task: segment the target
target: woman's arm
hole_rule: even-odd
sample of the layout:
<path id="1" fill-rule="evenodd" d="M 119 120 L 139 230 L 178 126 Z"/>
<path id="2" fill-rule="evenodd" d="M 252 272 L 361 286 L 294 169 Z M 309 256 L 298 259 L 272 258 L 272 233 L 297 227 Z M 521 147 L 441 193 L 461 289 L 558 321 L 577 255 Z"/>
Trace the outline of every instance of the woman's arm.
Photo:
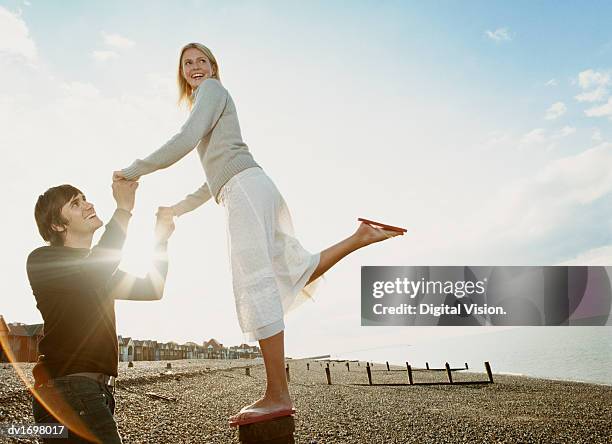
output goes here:
<path id="1" fill-rule="evenodd" d="M 205 183 L 200 187 L 195 192 L 188 195 L 181 201 L 171 207 L 175 216 L 180 216 L 186 213 L 194 210 L 199 207 L 205 203 L 212 197 L 210 189 L 207 183 Z"/>
<path id="2" fill-rule="evenodd" d="M 170 166 L 182 158 L 195 148 L 201 139 L 209 133 L 217 122 L 226 106 L 228 93 L 217 79 L 206 79 L 198 88 L 193 108 L 188 119 L 177 134 L 161 147 L 143 160 L 138 159 L 131 165 L 121 171 L 122 176 L 129 180 L 134 180 L 141 176 Z"/>

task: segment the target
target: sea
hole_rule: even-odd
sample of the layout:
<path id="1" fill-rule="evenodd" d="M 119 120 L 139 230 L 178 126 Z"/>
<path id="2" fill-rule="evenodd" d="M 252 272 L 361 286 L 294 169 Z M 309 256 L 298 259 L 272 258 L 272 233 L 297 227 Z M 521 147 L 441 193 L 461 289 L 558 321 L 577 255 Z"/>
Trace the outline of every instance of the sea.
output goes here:
<path id="1" fill-rule="evenodd" d="M 431 368 L 443 368 L 447 361 L 452 368 L 464 367 L 467 361 L 470 371 L 485 372 L 484 362 L 489 361 L 493 374 L 520 375 L 548 379 L 585 382 L 612 386 L 612 327 L 570 326 L 572 327 L 521 327 L 501 331 L 447 338 L 420 344 L 404 344 L 378 347 L 335 354 L 332 359 L 357 359 L 365 361 L 395 364 L 404 366 L 407 361 L 412 367 L 424 368 L 426 361 Z"/>

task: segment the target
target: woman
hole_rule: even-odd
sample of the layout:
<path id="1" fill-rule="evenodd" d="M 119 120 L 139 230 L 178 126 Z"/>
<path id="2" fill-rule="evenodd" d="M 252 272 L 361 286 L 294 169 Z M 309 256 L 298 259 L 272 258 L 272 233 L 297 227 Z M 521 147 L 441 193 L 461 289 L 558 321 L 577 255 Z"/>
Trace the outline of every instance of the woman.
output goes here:
<path id="1" fill-rule="evenodd" d="M 160 148 L 143 160 L 137 160 L 130 166 L 113 174 L 116 179 L 136 180 L 141 176 L 172 165 L 193 150 L 196 146 L 207 180 L 198 190 L 173 206 L 160 208 L 160 212 L 179 216 L 195 209 L 213 197 L 217 203 L 225 207 L 234 295 L 240 326 L 249 339 L 259 341 L 266 369 L 267 383 L 265 395 L 253 404 L 245 407 L 229 420 L 234 426 L 292 414 L 293 408 L 286 380 L 284 361 L 284 331 L 283 314 L 311 295 L 316 280 L 326 271 L 349 253 L 369 244 L 401 234 L 397 231 L 376 228 L 366 223 L 361 224 L 353 235 L 314 256 L 306 251 L 294 237 L 291 218 L 284 200 L 272 181 L 255 161 L 242 139 L 234 102 L 220 81 L 219 66 L 211 51 L 200 43 L 189 43 L 181 49 L 178 69 L 179 101 L 186 100 L 191 108 L 190 116 L 179 132 Z"/>

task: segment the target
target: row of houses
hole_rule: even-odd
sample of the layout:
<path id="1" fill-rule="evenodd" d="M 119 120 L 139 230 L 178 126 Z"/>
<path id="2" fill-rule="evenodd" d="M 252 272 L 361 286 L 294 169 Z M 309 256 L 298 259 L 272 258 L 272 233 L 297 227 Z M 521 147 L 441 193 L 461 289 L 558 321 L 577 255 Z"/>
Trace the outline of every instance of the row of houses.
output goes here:
<path id="1" fill-rule="evenodd" d="M 144 361 L 194 359 L 225 359 L 252 358 L 261 357 L 260 347 L 243 344 L 237 346 L 225 347 L 215 339 L 211 339 L 201 344 L 190 342 L 183 344 L 172 342 L 163 343 L 151 340 L 138 340 L 127 337 L 118 336 L 119 356 L 119 361 Z M 0 314 L 0 362 L 10 362 L 9 355 L 4 348 L 10 348 L 16 362 L 36 362 L 39 353 L 38 348 L 39 343 L 43 336 L 43 324 L 28 325 L 21 323 L 5 323 L 4 318 Z"/>
<path id="2" fill-rule="evenodd" d="M 201 345 L 191 342 L 182 345 L 174 342 L 162 343 L 150 340 L 135 340 L 129 337 L 124 338 L 120 336 L 118 337 L 119 347 L 119 361 L 145 361 L 166 360 L 189 359 L 234 359 L 245 358 L 250 359 L 262 356 L 259 347 L 242 344 L 238 346 L 225 347 L 215 339 L 211 339 Z"/>

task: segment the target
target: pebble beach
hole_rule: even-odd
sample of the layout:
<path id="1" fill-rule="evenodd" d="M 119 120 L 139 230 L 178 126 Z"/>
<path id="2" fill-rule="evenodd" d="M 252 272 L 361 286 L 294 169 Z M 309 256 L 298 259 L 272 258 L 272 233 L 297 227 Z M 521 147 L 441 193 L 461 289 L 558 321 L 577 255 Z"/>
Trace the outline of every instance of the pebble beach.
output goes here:
<path id="1" fill-rule="evenodd" d="M 394 366 L 388 372 L 385 364 L 374 364 L 372 375 L 374 385 L 368 385 L 365 363 L 333 361 L 288 361 L 290 370 L 290 388 L 297 413 L 295 417 L 295 442 L 312 444 L 335 443 L 511 443 L 541 442 L 553 443 L 609 443 L 612 435 L 612 390 L 611 386 L 495 374 L 493 362 L 494 384 L 408 385 L 407 368 Z M 261 360 L 199 360 L 136 362 L 130 369 L 125 362 L 120 363 L 118 383 L 115 395 L 117 402 L 116 418 L 124 443 L 238 443 L 238 431 L 228 425 L 227 418 L 262 394 L 265 386 L 265 373 Z M 33 423 L 30 395 L 26 385 L 31 383 L 31 364 L 4 364 L 0 369 L 0 423 Z M 446 373 L 414 370 L 414 382 L 447 382 Z M 488 381 L 487 373 L 453 372 L 454 382 Z M 324 369 L 329 362 L 332 385 L 328 385 Z M 16 442 L 38 442 L 34 439 L 22 439 Z"/>

